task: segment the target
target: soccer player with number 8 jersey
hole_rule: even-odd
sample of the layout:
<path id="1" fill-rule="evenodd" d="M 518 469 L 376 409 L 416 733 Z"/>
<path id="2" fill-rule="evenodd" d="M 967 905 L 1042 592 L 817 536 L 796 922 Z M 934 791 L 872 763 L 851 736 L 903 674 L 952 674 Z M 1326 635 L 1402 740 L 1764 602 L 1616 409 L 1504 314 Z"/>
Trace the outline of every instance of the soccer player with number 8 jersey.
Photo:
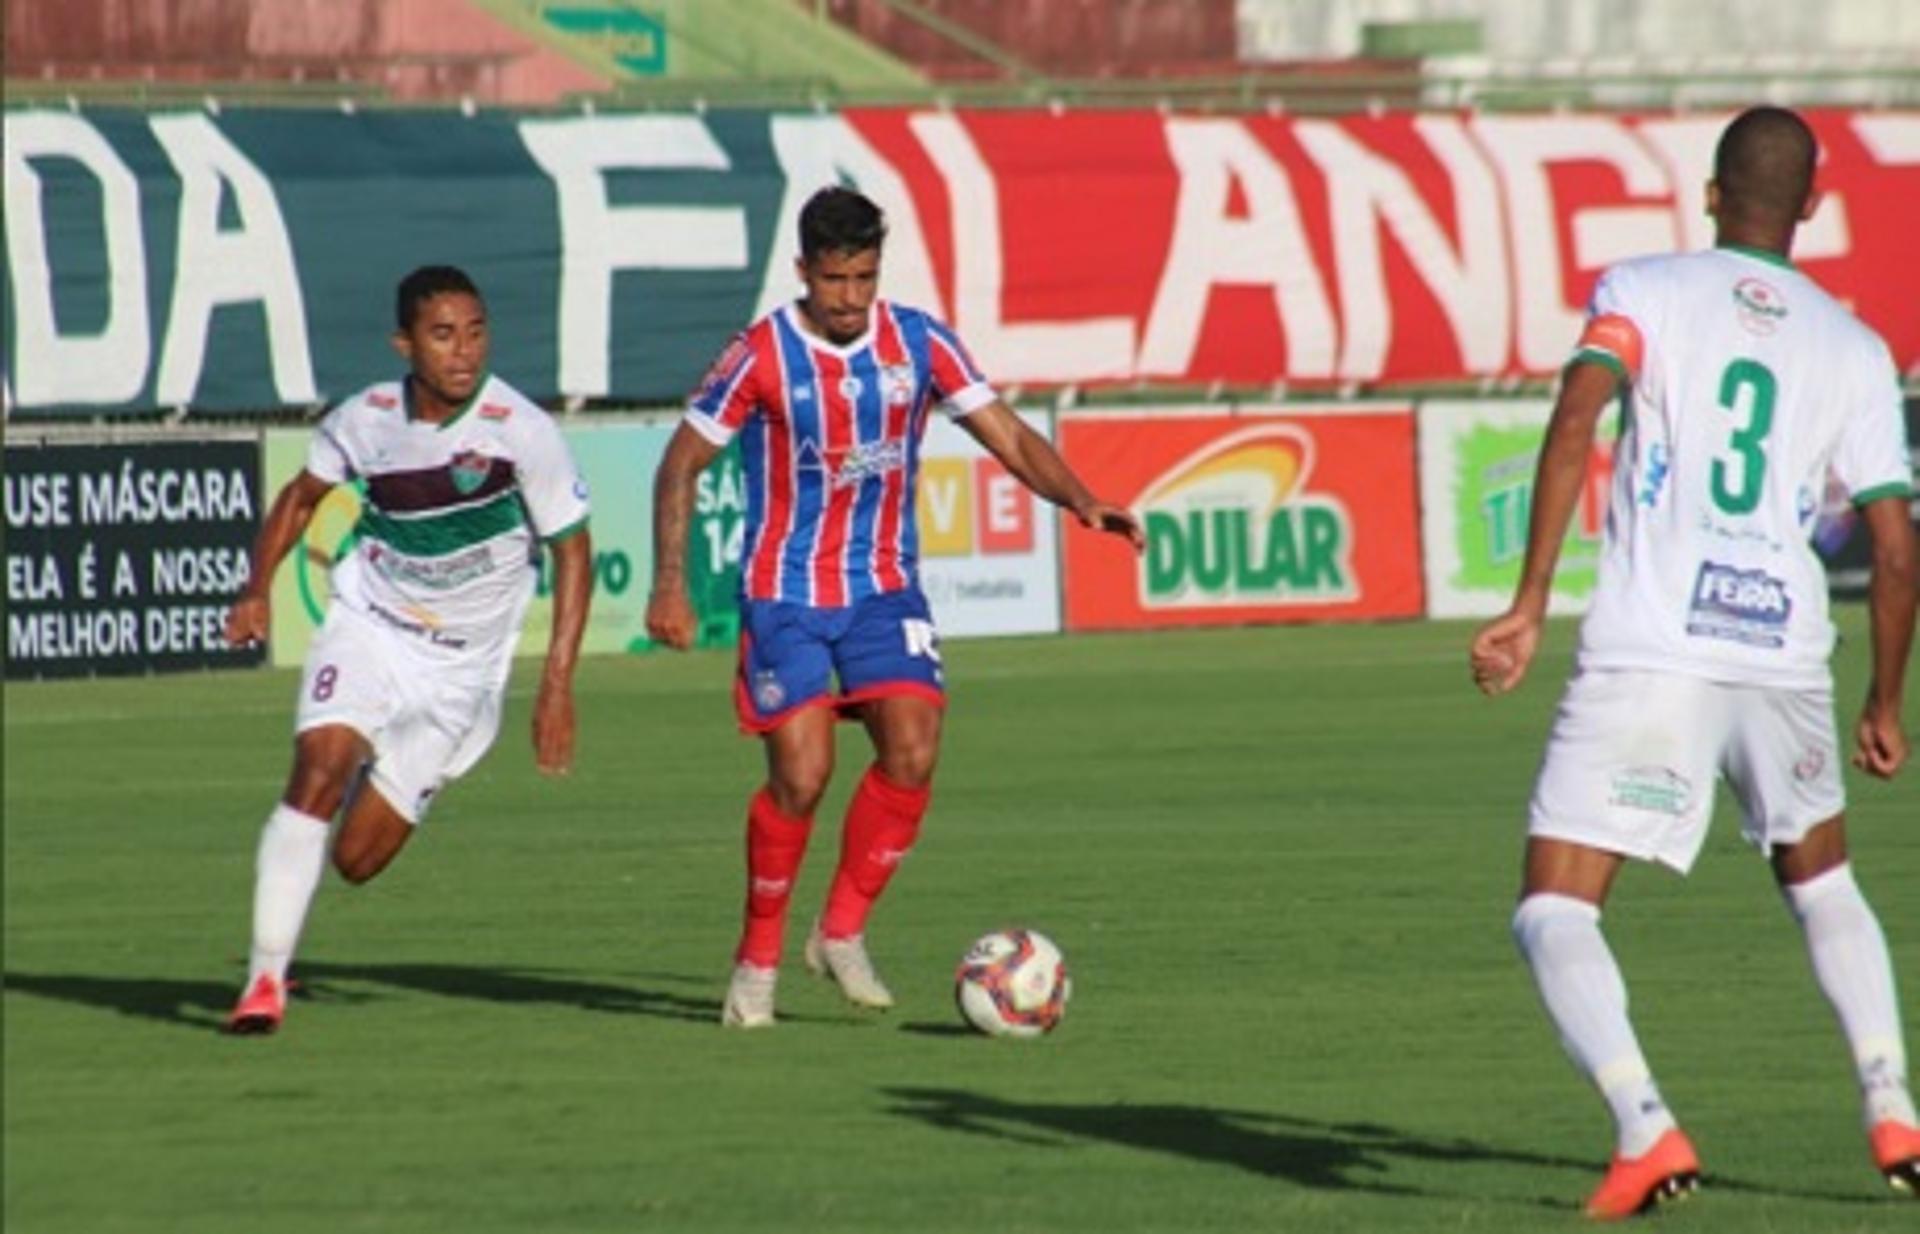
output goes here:
<path id="1" fill-rule="evenodd" d="M 946 413 L 1035 493 L 1071 511 L 1083 525 L 1123 536 L 1138 550 L 1142 535 L 1132 515 L 1091 495 L 1050 446 L 1001 400 L 950 328 L 925 312 L 876 298 L 885 225 L 880 209 L 858 192 L 834 186 L 814 194 L 800 214 L 798 272 L 806 294 L 755 321 L 724 349 L 695 393 L 655 476 L 655 573 L 647 618 L 650 637 L 673 648 L 690 647 L 695 623 L 685 581 L 686 543 L 696 477 L 731 440 L 739 439 L 747 491 L 736 708 L 741 727 L 765 741 L 769 777 L 748 805 L 745 925 L 722 1012 L 724 1025 L 746 1028 L 771 1026 L 789 898 L 833 764 L 836 715 L 863 721 L 876 754 L 849 802 L 838 866 L 825 905 L 806 942 L 805 961 L 858 1005 L 879 1009 L 893 1004 L 863 944 L 868 914 L 920 831 L 938 751 L 945 695 L 934 623 L 917 580 L 915 490 L 920 444 L 931 413 Z"/>
<path id="2" fill-rule="evenodd" d="M 1619 1219 L 1688 1193 L 1699 1182 L 1700 1160 L 1659 1092 L 1628 1017 L 1625 984 L 1599 926 L 1601 907 L 1624 858 L 1657 861 L 1685 874 L 1702 847 L 1718 778 L 1726 778 L 1743 813 L 1745 836 L 1766 854 L 1854 1058 L 1870 1152 L 1889 1184 L 1912 1195 L 1920 1185 L 1920 1141 L 1888 944 L 1847 860 L 1840 745 L 1834 728 L 1826 579 L 1808 540 L 1831 474 L 1859 509 L 1873 541 L 1870 689 L 1854 729 L 1853 765 L 1880 779 L 1894 776 L 1909 754 L 1900 714 L 1917 604 L 1911 473 L 1895 371 L 1884 343 L 1788 261 L 1794 229 L 1815 211 L 1816 139 L 1797 114 L 1768 106 L 1741 113 L 1721 136 L 1706 199 L 1718 242 L 1711 251 L 1635 260 L 1608 269 L 1595 288 L 1585 333 L 1565 375 L 1539 464 L 1525 568 L 1512 607 L 1473 639 L 1471 669 L 1482 690 L 1500 695 L 1518 685 L 1538 647 L 1555 558 L 1576 499 L 1598 416 L 1620 395 L 1624 406 L 1598 584 L 1534 791 L 1515 937 L 1568 1054 L 1604 1097 L 1616 1124 L 1614 1160 L 1586 1210 L 1595 1219 Z"/>

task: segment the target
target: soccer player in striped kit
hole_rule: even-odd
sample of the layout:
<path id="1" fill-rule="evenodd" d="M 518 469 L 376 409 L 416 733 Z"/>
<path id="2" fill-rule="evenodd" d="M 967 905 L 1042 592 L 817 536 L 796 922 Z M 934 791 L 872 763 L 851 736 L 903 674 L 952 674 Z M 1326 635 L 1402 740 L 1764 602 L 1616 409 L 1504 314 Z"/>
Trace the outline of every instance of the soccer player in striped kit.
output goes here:
<path id="1" fill-rule="evenodd" d="M 1871 685 L 1853 730 L 1853 765 L 1880 779 L 1895 776 L 1909 755 L 1900 713 L 1917 603 L 1911 473 L 1895 371 L 1886 344 L 1787 260 L 1796 227 L 1814 213 L 1815 136 L 1795 113 L 1764 106 L 1741 113 L 1721 136 L 1706 200 L 1717 227 L 1714 250 L 1630 261 L 1607 270 L 1594 291 L 1587 328 L 1569 365 L 1540 459 L 1525 568 L 1511 609 L 1479 631 L 1471 649 L 1472 674 L 1490 695 L 1518 685 L 1538 647 L 1555 558 L 1576 500 L 1598 417 L 1620 395 L 1630 411 L 1617 450 L 1599 581 L 1532 797 L 1523 887 L 1512 929 L 1567 1052 L 1607 1102 L 1617 1130 L 1612 1166 L 1585 1208 L 1594 1219 L 1619 1219 L 1687 1193 L 1699 1179 L 1699 1158 L 1660 1093 L 1628 1017 L 1626 987 L 1598 922 L 1623 859 L 1653 860 L 1685 874 L 1703 846 L 1717 778 L 1725 777 L 1741 807 L 1746 837 L 1765 853 L 1854 1058 L 1871 1157 L 1891 1186 L 1912 1195 L 1920 1188 L 1920 1140 L 1887 941 L 1849 863 L 1829 657 L 1835 642 L 1824 572 L 1808 541 L 1829 473 L 1845 488 L 1872 535 Z"/>
<path id="2" fill-rule="evenodd" d="M 277 1031 L 286 1012 L 287 970 L 325 866 L 333 818 L 332 862 L 345 879 L 358 885 L 378 875 L 410 840 L 440 789 L 476 765 L 497 734 L 512 657 L 534 589 L 538 554 L 552 553 L 555 615 L 532 716 L 536 762 L 543 774 L 564 774 L 571 765 L 576 731 L 572 682 L 592 591 L 588 491 L 558 427 L 546 412 L 487 370 L 488 318 L 478 287 L 456 267 L 428 266 L 406 275 L 397 288 L 394 346 L 408 364 L 407 377 L 368 388 L 342 401 L 317 426 L 303 470 L 282 488 L 255 542 L 249 583 L 228 614 L 225 636 L 236 645 L 265 640 L 270 630 L 269 592 L 276 566 L 296 546 L 328 491 L 357 479 L 366 485 L 357 541 L 333 571 L 331 604 L 309 648 L 298 701 L 293 766 L 281 798 L 265 822 L 258 848 L 248 983 L 226 1026 L 236 1034 Z"/>
<path id="3" fill-rule="evenodd" d="M 696 477 L 731 440 L 740 438 L 748 499 L 742 563 L 741 628 L 735 701 L 740 727 L 764 740 L 769 774 L 747 809 L 748 881 L 744 927 L 722 1013 L 723 1025 L 746 1028 L 771 1026 L 790 893 L 834 762 L 835 717 L 861 719 L 876 751 L 848 806 L 836 876 L 804 948 L 808 968 L 835 980 L 850 1002 L 879 1010 L 893 1004 L 863 945 L 869 912 L 918 834 L 928 804 L 942 727 L 944 686 L 934 624 L 918 582 L 915 490 L 920 442 L 930 414 L 949 414 L 1033 492 L 1070 511 L 1084 525 L 1143 543 L 1135 518 L 1089 493 L 1051 446 L 1001 400 L 950 329 L 927 313 L 876 298 L 885 225 L 880 209 L 857 191 L 832 186 L 814 194 L 800 213 L 798 273 L 806 294 L 755 321 L 725 348 L 695 393 L 655 475 L 655 562 L 647 625 L 652 639 L 680 650 L 691 646 L 696 625 L 685 582 L 685 555 Z"/>

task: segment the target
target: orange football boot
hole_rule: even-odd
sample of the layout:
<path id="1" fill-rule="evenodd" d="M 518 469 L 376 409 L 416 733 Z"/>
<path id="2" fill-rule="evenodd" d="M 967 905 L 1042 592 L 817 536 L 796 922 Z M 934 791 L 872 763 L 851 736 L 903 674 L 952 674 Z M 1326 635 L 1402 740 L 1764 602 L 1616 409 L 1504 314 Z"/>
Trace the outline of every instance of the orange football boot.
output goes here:
<path id="1" fill-rule="evenodd" d="M 1875 1161 L 1889 1184 L 1895 1189 L 1920 1200 L 1920 1129 L 1888 1118 L 1876 1124 L 1868 1134 Z"/>
<path id="2" fill-rule="evenodd" d="M 1616 1154 L 1600 1187 L 1590 1197 L 1583 1211 L 1591 1219 L 1616 1222 L 1688 1196 L 1700 1185 L 1700 1165 L 1692 1144 L 1677 1127 L 1666 1132 L 1644 1155 L 1626 1160 Z"/>
<path id="3" fill-rule="evenodd" d="M 280 1025 L 285 1013 L 285 992 L 281 984 L 271 974 L 262 973 L 253 983 L 235 1006 L 226 1023 L 226 1032 L 236 1035 L 256 1035 L 273 1033 Z"/>

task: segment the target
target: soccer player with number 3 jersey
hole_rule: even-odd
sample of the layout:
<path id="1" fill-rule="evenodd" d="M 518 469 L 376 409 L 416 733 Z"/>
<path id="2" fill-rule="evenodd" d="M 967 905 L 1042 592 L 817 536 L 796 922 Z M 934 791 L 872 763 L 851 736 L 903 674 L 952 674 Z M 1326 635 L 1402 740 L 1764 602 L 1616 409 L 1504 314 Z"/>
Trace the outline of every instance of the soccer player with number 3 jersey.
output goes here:
<path id="1" fill-rule="evenodd" d="M 563 775 L 571 765 L 575 726 L 572 679 L 591 593 L 587 490 L 556 424 L 543 410 L 487 371 L 488 327 L 485 306 L 470 278 L 453 267 L 422 267 L 399 284 L 394 345 L 411 367 L 405 380 L 375 385 L 337 405 L 317 427 L 303 471 L 281 490 L 253 547 L 251 580 L 229 613 L 225 635 L 235 645 L 267 638 L 271 577 L 331 489 L 353 480 L 365 485 L 353 551 L 334 568 L 329 610 L 309 649 L 299 695 L 293 770 L 258 844 L 249 979 L 226 1027 L 242 1034 L 273 1032 L 284 1017 L 288 966 L 325 864 L 330 821 L 341 814 L 332 860 L 345 879 L 360 884 L 380 873 L 407 842 L 440 787 L 477 764 L 497 733 L 507 678 L 543 545 L 554 560 L 554 620 L 534 713 L 534 751 L 541 771 Z"/>
<path id="2" fill-rule="evenodd" d="M 920 831 L 938 751 L 945 694 L 935 627 L 917 580 L 915 490 L 920 444 L 930 414 L 948 414 L 1035 493 L 1071 511 L 1083 525 L 1121 535 L 1139 549 L 1142 535 L 1132 515 L 1091 495 L 1050 446 L 1000 399 L 949 327 L 924 312 L 876 298 L 885 223 L 877 206 L 856 191 L 835 187 L 816 192 L 800 213 L 798 270 L 806 295 L 756 320 L 724 349 L 695 393 L 655 477 L 655 572 L 647 618 L 650 637 L 673 648 L 690 647 L 696 625 L 685 582 L 686 545 L 696 477 L 730 441 L 739 440 L 747 490 L 736 708 L 741 727 L 764 739 L 769 776 L 748 806 L 746 919 L 722 1013 L 723 1025 L 746 1028 L 770 1026 L 790 894 L 834 760 L 833 722 L 838 715 L 862 720 L 876 751 L 848 806 L 838 867 L 805 948 L 805 961 L 856 1004 L 881 1010 L 893 1003 L 863 944 L 868 914 Z"/>
<path id="3" fill-rule="evenodd" d="M 1766 854 L 1854 1057 L 1870 1153 L 1889 1184 L 1911 1195 L 1920 1187 L 1920 1142 L 1889 948 L 1847 860 L 1840 744 L 1834 726 L 1826 579 L 1808 540 L 1830 476 L 1846 489 L 1872 535 L 1871 684 L 1853 731 L 1852 764 L 1874 777 L 1892 778 L 1908 758 L 1901 706 L 1917 606 L 1911 474 L 1895 372 L 1885 344 L 1788 261 L 1794 229 L 1815 211 L 1816 139 L 1795 113 L 1765 106 L 1741 113 L 1721 136 L 1706 197 L 1718 241 L 1711 251 L 1630 261 L 1607 270 L 1595 289 L 1584 335 L 1567 369 L 1539 463 L 1525 566 L 1511 609 L 1478 631 L 1471 648 L 1472 675 L 1487 694 L 1508 692 L 1524 677 L 1540 641 L 1553 567 L 1580 487 L 1597 419 L 1618 394 L 1624 405 L 1598 584 L 1532 797 L 1524 881 L 1513 932 L 1566 1051 L 1608 1104 L 1617 1132 L 1611 1167 L 1585 1209 L 1595 1219 L 1619 1219 L 1689 1193 L 1699 1181 L 1700 1159 L 1662 1098 L 1628 1017 L 1625 984 L 1599 926 L 1602 905 L 1623 859 L 1653 860 L 1685 874 L 1700 851 L 1721 776 L 1741 806 L 1746 837 Z"/>

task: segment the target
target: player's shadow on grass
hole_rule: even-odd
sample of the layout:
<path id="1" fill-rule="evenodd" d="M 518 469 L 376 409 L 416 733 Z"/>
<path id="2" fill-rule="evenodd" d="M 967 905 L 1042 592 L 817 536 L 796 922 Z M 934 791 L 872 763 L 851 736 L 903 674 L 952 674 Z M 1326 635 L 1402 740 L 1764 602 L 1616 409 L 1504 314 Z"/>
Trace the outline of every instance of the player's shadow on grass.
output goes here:
<path id="1" fill-rule="evenodd" d="M 1266 1112 L 1181 1105 L 1019 1103 L 952 1089 L 890 1088 L 881 1090 L 896 1103 L 889 1112 L 940 1128 L 1044 1147 L 1063 1147 L 1073 1138 L 1101 1141 L 1233 1167 L 1307 1188 L 1356 1191 L 1413 1198 L 1472 1199 L 1555 1209 L 1570 1209 L 1599 1176 L 1602 1162 L 1515 1150 L 1464 1139 L 1429 1138 L 1373 1123 L 1331 1123 Z M 1387 1177 L 1398 1164 L 1423 1162 L 1462 1165 L 1493 1163 L 1570 1172 L 1564 1186 L 1555 1183 L 1556 1196 L 1525 1198 L 1467 1190 L 1439 1190 L 1396 1184 Z M 1708 1171 L 1707 1189 L 1808 1201 L 1880 1205 L 1882 1201 L 1861 1195 L 1779 1188 L 1719 1176 Z"/>
<path id="2" fill-rule="evenodd" d="M 221 1024 L 236 995 L 237 983 L 155 978 L 136 978 L 72 974 L 38 974 L 9 971 L 4 974 L 4 990 L 9 994 L 18 992 L 77 1004 L 105 1008 L 128 1016 L 204 1028 Z"/>
<path id="3" fill-rule="evenodd" d="M 301 962 L 293 969 L 295 1006 L 303 1002 L 354 1003 L 376 1001 L 384 996 L 366 987 L 382 986 L 450 997 L 510 1004 L 549 1004 L 610 1013 L 639 1014 L 711 1024 L 718 1019 L 720 1000 L 577 978 L 545 971 L 444 964 L 345 964 Z M 124 1015 L 203 1029 L 221 1026 L 242 984 L 239 976 L 230 982 L 76 974 L 39 974 L 8 971 L 4 975 L 4 990 L 110 1010 Z"/>
<path id="4" fill-rule="evenodd" d="M 372 964 L 342 964 L 323 962 L 296 962 L 294 974 L 312 997 L 331 997 L 341 991 L 340 983 L 371 983 L 448 997 L 473 999 L 505 1004 L 548 1004 L 609 1013 L 636 1014 L 709 1023 L 717 1021 L 721 1004 L 717 997 L 692 997 L 660 990 L 578 978 L 553 970 L 530 970 L 433 963 Z"/>

